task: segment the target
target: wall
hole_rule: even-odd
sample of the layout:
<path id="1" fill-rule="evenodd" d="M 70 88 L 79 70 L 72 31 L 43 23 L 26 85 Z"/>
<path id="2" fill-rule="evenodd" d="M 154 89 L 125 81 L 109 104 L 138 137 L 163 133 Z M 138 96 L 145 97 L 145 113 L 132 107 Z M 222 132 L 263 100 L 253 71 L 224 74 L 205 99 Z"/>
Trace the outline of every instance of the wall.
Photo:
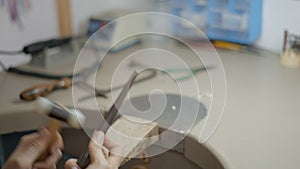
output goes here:
<path id="1" fill-rule="evenodd" d="M 283 39 L 283 33 L 286 28 L 291 32 L 296 33 L 300 35 L 300 0 L 264 0 L 263 15 L 262 32 L 261 37 L 256 44 L 257 46 L 273 51 L 280 53 L 282 49 Z"/>
<path id="2" fill-rule="evenodd" d="M 150 0 L 128 0 L 124 1 L 116 0 L 91 0 L 87 1 L 79 0 L 71 0 L 71 11 L 73 18 L 72 17 L 73 21 L 72 20 L 73 26 L 73 30 L 75 34 L 81 33 L 84 29 L 83 25 L 85 25 L 90 16 L 105 11 L 112 9 L 130 9 L 143 10 L 143 11 L 147 10 L 148 6 L 148 4 Z"/>
<path id="3" fill-rule="evenodd" d="M 31 4 L 31 8 L 25 13 L 21 17 L 23 25 L 23 29 L 20 29 L 15 23 L 11 22 L 7 12 L 6 6 L 0 8 L 0 50 L 20 50 L 24 45 L 37 40 L 44 39 L 51 37 L 54 37 L 58 35 L 58 30 L 56 10 L 56 4 L 54 0 L 30 0 Z M 0 55 L 0 60 L 6 63 L 6 65 L 12 64 L 16 64 L 16 62 L 21 62 L 24 57 L 22 56 L 6 56 Z"/>
<path id="4" fill-rule="evenodd" d="M 11 22 L 7 13 L 7 9 L 3 8 L 0 8 L 0 45 L 1 49 L 5 49 L 10 50 L 17 49 L 21 48 L 24 44 L 40 39 L 42 39 L 50 37 L 57 36 L 58 32 L 57 20 L 56 9 L 56 4 L 54 0 L 31 0 L 32 5 L 30 10 L 21 17 L 22 21 L 24 25 L 24 29 L 19 29 L 15 24 Z"/>

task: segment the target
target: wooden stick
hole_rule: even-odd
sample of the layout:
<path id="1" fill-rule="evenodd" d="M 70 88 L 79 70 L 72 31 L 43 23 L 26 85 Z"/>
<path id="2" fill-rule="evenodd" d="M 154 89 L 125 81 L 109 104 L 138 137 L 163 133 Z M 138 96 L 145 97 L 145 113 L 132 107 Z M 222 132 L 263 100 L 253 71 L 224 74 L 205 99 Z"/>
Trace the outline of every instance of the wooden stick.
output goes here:
<path id="1" fill-rule="evenodd" d="M 57 12 L 59 24 L 59 28 L 60 36 L 63 37 L 68 37 L 72 36 L 72 28 L 71 17 L 70 0 L 56 0 L 57 8 Z"/>

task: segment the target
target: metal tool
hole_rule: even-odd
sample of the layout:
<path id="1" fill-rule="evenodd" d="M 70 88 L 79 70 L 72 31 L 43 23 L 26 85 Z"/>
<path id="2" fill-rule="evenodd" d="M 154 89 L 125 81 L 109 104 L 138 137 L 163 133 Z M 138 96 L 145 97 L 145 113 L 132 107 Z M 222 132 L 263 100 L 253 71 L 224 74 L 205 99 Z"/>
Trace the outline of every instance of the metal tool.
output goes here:
<path id="1" fill-rule="evenodd" d="M 76 84 L 82 84 L 86 83 L 85 81 L 89 76 L 92 73 L 96 70 L 93 66 L 92 68 L 86 68 L 81 71 L 74 79 L 73 82 L 70 78 L 66 77 L 63 78 L 55 82 L 46 84 L 40 84 L 32 86 L 26 89 L 19 94 L 21 100 L 29 101 L 34 100 L 41 96 L 44 97 L 53 92 L 60 89 L 66 89 Z"/>
<path id="2" fill-rule="evenodd" d="M 74 128 L 79 129 L 81 128 L 81 124 L 83 124 L 85 120 L 85 116 L 79 111 L 73 109 L 71 110 L 62 105 L 50 101 L 45 98 L 40 97 L 40 98 L 36 100 L 35 105 L 35 109 L 37 113 L 41 114 L 46 115 L 49 117 L 51 117 L 47 125 L 50 135 L 49 141 L 49 145 L 54 142 L 57 138 L 57 132 L 59 132 L 61 128 L 60 121 L 67 123 L 70 126 Z M 45 159 L 48 155 L 50 152 L 49 148 L 42 153 L 36 161 L 40 161 L 45 160 Z"/>
<path id="3" fill-rule="evenodd" d="M 32 86 L 28 88 L 21 92 L 19 96 L 21 100 L 30 101 L 34 100 L 41 96 L 44 97 L 53 92 L 60 89 L 67 89 L 73 85 L 77 85 L 83 88 L 85 88 L 91 91 L 95 92 L 95 97 L 100 97 L 107 98 L 106 94 L 112 91 L 120 89 L 125 85 L 120 85 L 113 88 L 105 89 L 98 89 L 93 87 L 87 83 L 86 84 L 86 80 L 90 75 L 90 74 L 95 72 L 97 69 L 97 63 L 90 68 L 84 68 L 81 72 L 76 74 L 77 75 L 73 77 L 73 81 L 68 77 L 61 78 L 61 79 L 55 82 L 50 83 L 46 84 L 40 84 Z M 139 83 L 147 80 L 153 78 L 158 73 L 154 70 L 148 69 L 149 75 L 146 76 L 136 80 L 134 83 Z M 94 94 L 90 94 L 90 95 L 80 98 L 79 97 L 79 101 L 81 101 L 94 97 Z"/>
<path id="4" fill-rule="evenodd" d="M 162 70 L 160 69 L 149 69 L 153 71 L 155 71 L 156 70 L 162 72 L 164 74 L 180 73 L 184 73 L 185 75 L 175 78 L 176 81 L 183 81 L 193 77 L 196 73 L 207 70 L 215 67 L 211 66 L 206 67 L 202 66 L 198 66 L 200 67 L 190 68 L 192 69 L 184 68 L 167 68 Z M 151 66 L 136 62 L 135 60 L 131 60 L 131 61 L 128 66 L 129 67 L 139 67 L 148 70 Z"/>
<path id="5" fill-rule="evenodd" d="M 22 50 L 18 51 L 0 51 L 0 54 L 9 54 L 13 55 L 21 53 L 30 54 L 36 54 L 41 52 L 48 48 L 52 48 L 57 47 L 70 43 L 72 39 L 72 37 L 66 37 L 68 38 L 63 38 L 53 39 L 42 41 L 37 42 L 24 46 Z"/>
<path id="6" fill-rule="evenodd" d="M 193 77 L 199 72 L 214 68 L 213 66 L 207 66 L 209 67 L 201 66 L 200 67 L 192 68 L 191 69 L 185 68 L 171 68 L 163 70 L 160 70 L 164 73 L 174 74 L 175 73 L 182 73 L 186 74 L 178 77 L 175 77 L 175 80 L 178 81 L 183 81 L 189 79 Z"/>
<path id="7" fill-rule="evenodd" d="M 107 96 L 106 94 L 116 90 L 120 89 L 124 87 L 124 85 L 120 85 L 112 88 L 104 89 L 99 89 L 95 88 L 92 86 L 86 83 L 80 83 L 79 85 L 83 87 L 85 87 L 91 90 L 94 90 L 96 95 L 92 94 L 79 98 L 78 101 L 82 101 L 95 97 L 100 97 L 107 98 Z M 151 79 L 156 76 L 157 72 L 153 69 L 149 69 L 144 71 L 150 72 L 149 73 L 148 75 L 141 78 L 137 79 L 132 83 L 135 84 Z"/>
<path id="8" fill-rule="evenodd" d="M 115 101 L 111 107 L 108 112 L 105 113 L 104 118 L 105 119 L 107 123 L 103 123 L 101 124 L 99 129 L 106 133 L 106 132 L 116 119 L 119 107 L 120 107 L 124 100 L 134 81 L 138 74 L 136 71 L 134 71 L 130 78 L 125 85 L 124 85 L 122 90 L 118 97 Z M 77 163 L 81 169 L 85 169 L 90 163 L 90 157 L 88 152 L 82 154 Z"/>
<path id="9" fill-rule="evenodd" d="M 74 109 L 69 109 L 66 107 L 64 105 L 53 102 L 45 98 L 41 97 L 39 97 L 35 102 L 35 109 L 37 113 L 53 118 L 66 123 L 70 126 L 74 128 L 79 129 L 81 128 L 81 124 L 83 124 L 85 120 L 85 116 L 79 111 Z"/>

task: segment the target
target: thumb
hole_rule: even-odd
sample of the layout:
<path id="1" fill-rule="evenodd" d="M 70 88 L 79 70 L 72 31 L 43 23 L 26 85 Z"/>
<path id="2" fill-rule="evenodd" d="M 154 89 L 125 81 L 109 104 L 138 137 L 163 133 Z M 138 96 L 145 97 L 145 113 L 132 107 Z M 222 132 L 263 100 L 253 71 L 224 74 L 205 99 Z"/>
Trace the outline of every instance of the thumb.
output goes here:
<path id="1" fill-rule="evenodd" d="M 102 131 L 98 131 L 93 134 L 92 139 L 89 144 L 89 150 L 91 161 L 91 163 L 96 163 L 101 161 L 105 161 L 106 160 L 104 155 L 103 153 L 103 149 L 104 137 L 104 133 Z"/>
<path id="2" fill-rule="evenodd" d="M 77 160 L 75 159 L 70 159 L 66 161 L 65 166 L 64 164 L 65 169 L 80 169 L 80 168 L 77 164 Z"/>

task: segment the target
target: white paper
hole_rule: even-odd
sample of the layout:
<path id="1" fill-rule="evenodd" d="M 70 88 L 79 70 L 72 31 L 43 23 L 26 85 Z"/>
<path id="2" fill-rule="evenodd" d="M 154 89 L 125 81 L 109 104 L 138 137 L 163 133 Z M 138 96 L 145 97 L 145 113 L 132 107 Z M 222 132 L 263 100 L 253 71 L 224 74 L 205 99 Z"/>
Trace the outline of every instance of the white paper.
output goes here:
<path id="1" fill-rule="evenodd" d="M 30 62 L 31 58 L 30 55 L 26 55 L 22 53 L 23 54 L 9 55 L 0 54 L 0 61 L 6 68 L 11 67 L 13 67 L 25 64 L 29 62 Z M 0 67 L 0 71 L 3 71 L 3 69 L 4 68 Z"/>

